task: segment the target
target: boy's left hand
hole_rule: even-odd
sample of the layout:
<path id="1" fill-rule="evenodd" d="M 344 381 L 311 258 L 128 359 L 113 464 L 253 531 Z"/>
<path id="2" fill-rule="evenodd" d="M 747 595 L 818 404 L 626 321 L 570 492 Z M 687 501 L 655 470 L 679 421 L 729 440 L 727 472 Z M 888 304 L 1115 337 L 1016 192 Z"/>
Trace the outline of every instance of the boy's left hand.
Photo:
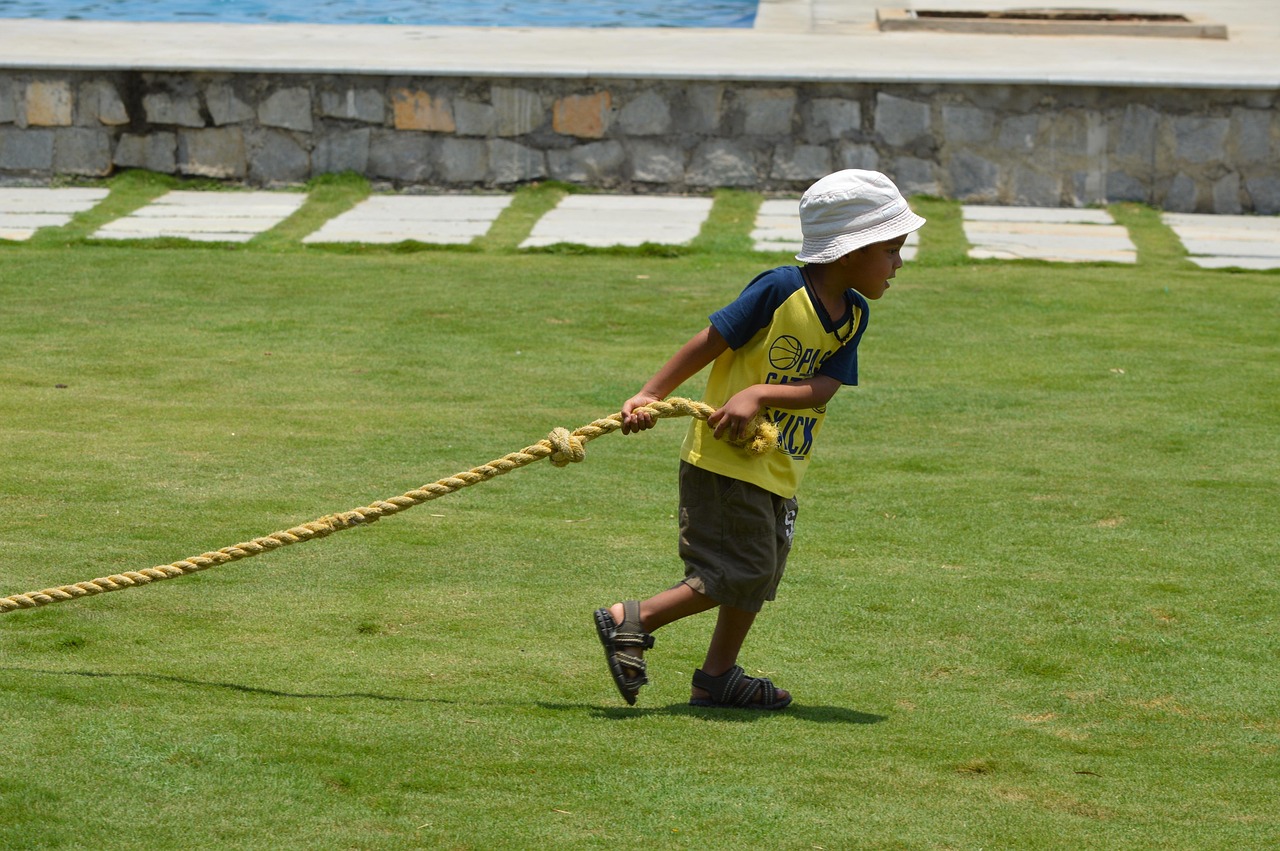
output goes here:
<path id="1" fill-rule="evenodd" d="M 734 395 L 723 405 L 708 417 L 707 423 L 712 429 L 716 440 L 728 438 L 735 441 L 742 441 L 748 436 L 750 425 L 759 412 L 761 406 L 754 387 L 749 387 Z"/>

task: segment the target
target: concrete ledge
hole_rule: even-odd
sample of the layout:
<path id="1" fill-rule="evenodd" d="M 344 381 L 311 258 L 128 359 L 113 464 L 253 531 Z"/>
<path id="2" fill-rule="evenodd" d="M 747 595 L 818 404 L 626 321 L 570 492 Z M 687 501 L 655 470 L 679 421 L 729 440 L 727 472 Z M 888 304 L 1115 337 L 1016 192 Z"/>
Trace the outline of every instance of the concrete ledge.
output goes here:
<path id="1" fill-rule="evenodd" d="M 129 23 L 88 21 L 0 20 L 0 68 L 27 69 L 420 75 L 447 76 L 595 78 L 910 83 L 956 83 L 1280 89 L 1280 63 L 1275 63 L 1277 41 L 1266 26 L 1228 41 L 1202 39 L 1126 39 L 1121 50 L 1115 37 L 1079 37 L 1016 39 L 996 35 L 878 32 L 872 16 L 864 26 L 838 26 L 806 31 L 637 29 L 609 30 L 437 27 Z M 789 18 L 797 29 L 802 25 L 794 8 Z"/>

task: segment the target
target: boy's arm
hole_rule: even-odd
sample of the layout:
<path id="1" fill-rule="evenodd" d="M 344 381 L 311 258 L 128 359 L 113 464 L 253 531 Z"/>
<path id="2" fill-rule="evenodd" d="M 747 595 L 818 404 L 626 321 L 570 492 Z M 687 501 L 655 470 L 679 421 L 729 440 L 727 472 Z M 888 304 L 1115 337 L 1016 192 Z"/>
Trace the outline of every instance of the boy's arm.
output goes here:
<path id="1" fill-rule="evenodd" d="M 656 422 L 648 410 L 635 410 L 651 402 L 661 400 L 687 380 L 695 375 L 727 349 L 728 345 L 723 336 L 710 324 L 688 341 L 644 386 L 641 391 L 626 402 L 622 408 L 622 432 L 627 434 L 651 428 Z"/>
<path id="2" fill-rule="evenodd" d="M 740 440 L 747 436 L 747 427 L 763 406 L 795 410 L 822 407 L 833 397 L 842 384 L 839 379 L 820 374 L 804 380 L 782 384 L 756 384 L 739 391 L 706 420 L 718 439 L 727 436 Z"/>

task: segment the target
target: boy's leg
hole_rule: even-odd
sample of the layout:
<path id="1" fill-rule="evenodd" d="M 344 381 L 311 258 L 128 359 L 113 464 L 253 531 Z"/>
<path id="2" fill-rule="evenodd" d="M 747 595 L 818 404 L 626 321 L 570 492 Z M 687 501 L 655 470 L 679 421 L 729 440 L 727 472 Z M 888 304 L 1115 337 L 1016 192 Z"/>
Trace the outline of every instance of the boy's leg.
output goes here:
<path id="1" fill-rule="evenodd" d="M 639 603 L 629 602 L 616 604 L 608 609 L 598 609 L 595 613 L 596 627 L 605 651 L 611 673 L 620 692 L 629 704 L 634 704 L 639 688 L 647 682 L 647 666 L 643 660 L 645 648 L 653 646 L 651 632 L 675 620 L 713 608 L 718 605 L 710 598 L 682 582 L 676 586 Z"/>
<path id="2" fill-rule="evenodd" d="M 721 607 L 702 670 L 710 676 L 719 676 L 734 666 L 745 639 L 758 613 L 726 605 Z"/>
<path id="3" fill-rule="evenodd" d="M 717 622 L 701 672 L 713 678 L 721 676 L 736 666 L 739 653 L 758 613 L 722 604 L 719 611 Z M 690 697 L 700 700 L 708 698 L 710 694 L 704 689 L 694 686 Z M 789 699 L 789 693 L 782 689 L 777 689 L 777 697 L 780 701 Z M 735 693 L 742 693 L 739 689 Z"/>
<path id="4" fill-rule="evenodd" d="M 675 586 L 640 602 L 640 612 L 641 626 L 648 632 L 652 632 L 674 621 L 715 608 L 718 604 L 709 597 L 695 590 L 682 581 Z M 610 613 L 616 623 L 621 625 L 624 615 L 622 602 L 610 606 Z"/>

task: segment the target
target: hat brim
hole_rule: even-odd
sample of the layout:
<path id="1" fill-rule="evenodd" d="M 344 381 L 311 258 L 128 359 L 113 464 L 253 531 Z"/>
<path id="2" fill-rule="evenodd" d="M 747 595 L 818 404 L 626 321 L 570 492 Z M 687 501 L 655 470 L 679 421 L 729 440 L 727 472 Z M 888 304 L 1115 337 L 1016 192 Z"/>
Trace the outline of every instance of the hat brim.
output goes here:
<path id="1" fill-rule="evenodd" d="M 900 213 L 870 228 L 823 238 L 805 238 L 800 251 L 795 257 L 798 261 L 808 263 L 828 263 L 862 247 L 898 238 L 917 230 L 925 224 L 926 220 L 912 211 L 909 207 L 905 207 Z"/>

